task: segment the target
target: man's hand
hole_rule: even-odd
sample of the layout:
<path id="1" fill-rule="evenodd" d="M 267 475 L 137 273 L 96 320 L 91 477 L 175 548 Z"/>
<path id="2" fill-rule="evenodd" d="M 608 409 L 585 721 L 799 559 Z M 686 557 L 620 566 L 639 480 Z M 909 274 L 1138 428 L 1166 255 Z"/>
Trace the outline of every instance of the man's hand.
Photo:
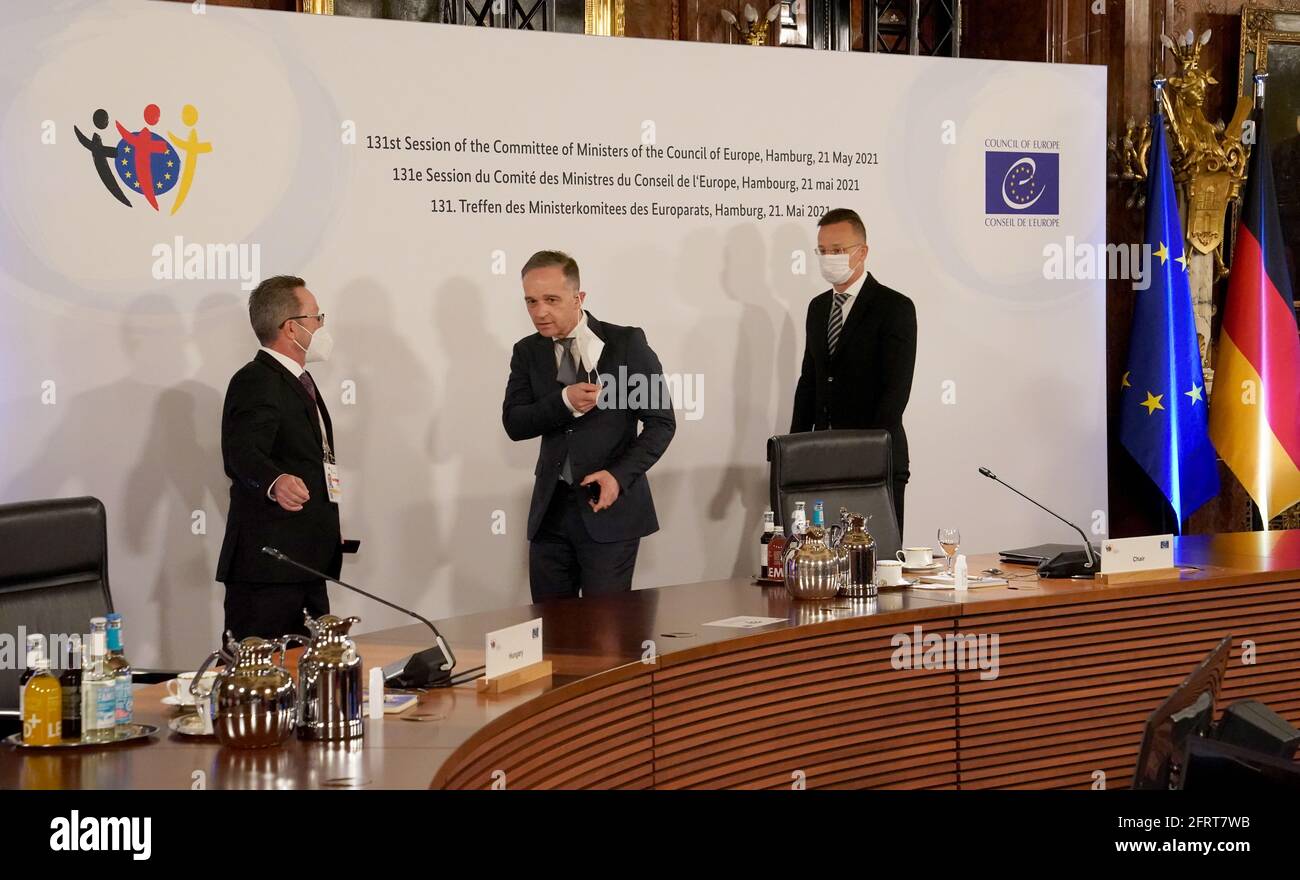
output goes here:
<path id="1" fill-rule="evenodd" d="M 572 408 L 581 413 L 586 413 L 596 406 L 600 390 L 600 386 L 592 383 L 580 382 L 566 387 L 565 394 Z"/>
<path id="2" fill-rule="evenodd" d="M 281 508 L 290 512 L 296 512 L 302 510 L 304 504 L 310 499 L 310 494 L 304 482 L 298 477 L 283 473 L 274 483 L 272 489 L 272 497 Z"/>
<path id="3" fill-rule="evenodd" d="M 580 485 L 585 486 L 595 483 L 600 485 L 600 496 L 598 501 L 587 500 L 595 513 L 612 506 L 619 496 L 620 490 L 618 482 L 606 469 L 588 475 L 582 480 Z"/>

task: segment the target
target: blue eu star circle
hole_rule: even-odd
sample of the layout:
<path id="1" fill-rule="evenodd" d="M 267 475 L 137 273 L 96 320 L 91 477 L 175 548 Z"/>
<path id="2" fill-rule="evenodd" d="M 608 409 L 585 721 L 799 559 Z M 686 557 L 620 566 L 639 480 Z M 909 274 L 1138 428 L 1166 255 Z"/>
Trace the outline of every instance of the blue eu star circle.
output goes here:
<path id="1" fill-rule="evenodd" d="M 151 140 L 163 144 L 166 150 L 152 154 L 150 165 L 153 181 L 153 190 L 156 196 L 163 194 L 174 188 L 179 178 L 180 161 L 177 152 L 169 141 L 154 132 L 150 132 Z M 129 187 L 138 191 L 138 187 L 133 186 L 135 175 L 135 158 L 128 142 L 120 140 L 116 148 L 116 155 L 113 165 L 119 178 Z"/>

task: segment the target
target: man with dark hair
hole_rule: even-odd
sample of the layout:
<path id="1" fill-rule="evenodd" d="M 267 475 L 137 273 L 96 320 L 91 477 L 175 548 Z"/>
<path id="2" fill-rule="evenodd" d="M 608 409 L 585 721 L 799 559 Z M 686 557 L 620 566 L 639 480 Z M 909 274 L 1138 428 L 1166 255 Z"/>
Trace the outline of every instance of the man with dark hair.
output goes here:
<path id="1" fill-rule="evenodd" d="M 915 305 L 908 297 L 879 283 L 865 268 L 868 251 L 865 226 L 856 212 L 842 208 L 829 211 L 819 221 L 817 253 L 822 276 L 832 288 L 813 298 L 807 310 L 805 352 L 795 393 L 791 431 L 881 428 L 891 433 L 893 452 L 892 492 L 900 536 L 903 528 L 903 493 L 910 474 L 907 440 L 902 421 L 913 381 L 917 336 Z"/>
<path id="2" fill-rule="evenodd" d="M 222 451 L 226 474 L 231 478 L 229 515 L 215 579 L 225 584 L 225 627 L 238 639 L 248 636 L 275 638 L 288 633 L 305 634 L 303 610 L 317 617 L 330 611 L 325 582 L 261 553 L 264 546 L 274 547 L 301 563 L 337 577 L 341 567 L 341 538 L 337 499 L 341 492 L 335 467 L 332 423 L 324 399 L 304 365 L 327 360 L 333 343 L 316 300 L 301 277 L 277 276 L 262 281 L 249 297 L 250 322 L 261 346 L 254 359 L 235 373 L 225 395 L 222 423 Z"/>
<path id="3" fill-rule="evenodd" d="M 630 590 L 640 538 L 659 530 L 646 472 L 663 455 L 675 431 L 675 418 L 658 359 L 641 329 L 604 323 L 584 311 L 578 264 L 562 251 L 539 251 L 528 260 L 521 272 L 525 303 L 536 332 L 514 345 L 503 407 L 503 425 L 512 441 L 542 437 L 528 521 L 530 584 L 533 602 Z M 600 376 L 618 376 L 615 381 L 644 382 L 653 392 L 634 396 L 613 388 L 602 396 Z"/>

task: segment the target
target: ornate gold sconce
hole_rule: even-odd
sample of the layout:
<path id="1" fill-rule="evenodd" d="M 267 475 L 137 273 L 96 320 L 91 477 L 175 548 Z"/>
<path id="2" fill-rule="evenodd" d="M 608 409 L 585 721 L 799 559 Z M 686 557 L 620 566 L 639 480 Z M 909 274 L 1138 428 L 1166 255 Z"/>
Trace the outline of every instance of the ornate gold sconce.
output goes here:
<path id="1" fill-rule="evenodd" d="M 743 12 L 744 24 L 742 25 L 735 14 L 725 8 L 719 11 L 721 16 L 749 45 L 767 45 L 769 26 L 781 13 L 782 3 L 777 0 L 761 18 L 752 5 L 746 3 Z M 797 9 L 797 1 L 791 8 L 793 13 Z"/>

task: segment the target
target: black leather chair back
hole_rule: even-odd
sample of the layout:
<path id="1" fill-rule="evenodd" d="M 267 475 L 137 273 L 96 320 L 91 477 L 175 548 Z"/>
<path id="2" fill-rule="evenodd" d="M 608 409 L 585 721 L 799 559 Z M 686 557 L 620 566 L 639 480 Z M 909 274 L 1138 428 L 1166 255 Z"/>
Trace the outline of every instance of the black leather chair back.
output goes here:
<path id="1" fill-rule="evenodd" d="M 886 430 L 829 430 L 774 436 L 768 440 L 771 504 L 778 523 L 787 529 L 797 501 L 805 501 L 810 524 L 814 500 L 823 500 L 827 525 L 838 522 L 840 507 L 869 516 L 867 528 L 877 542 L 877 558 L 894 558 L 901 542 L 892 496 L 892 440 Z"/>
<path id="2" fill-rule="evenodd" d="M 91 496 L 0 505 L 0 633 L 14 640 L 15 657 L 26 656 L 24 633 L 60 636 L 88 633 L 90 617 L 106 615 L 112 608 L 107 568 L 106 512 L 102 503 Z M 0 710 L 16 710 L 18 703 L 17 685 L 22 669 L 1 669 L 0 674 Z M 54 666 L 62 666 L 63 657 L 54 657 Z M 64 644 L 60 639 L 53 648 Z"/>

